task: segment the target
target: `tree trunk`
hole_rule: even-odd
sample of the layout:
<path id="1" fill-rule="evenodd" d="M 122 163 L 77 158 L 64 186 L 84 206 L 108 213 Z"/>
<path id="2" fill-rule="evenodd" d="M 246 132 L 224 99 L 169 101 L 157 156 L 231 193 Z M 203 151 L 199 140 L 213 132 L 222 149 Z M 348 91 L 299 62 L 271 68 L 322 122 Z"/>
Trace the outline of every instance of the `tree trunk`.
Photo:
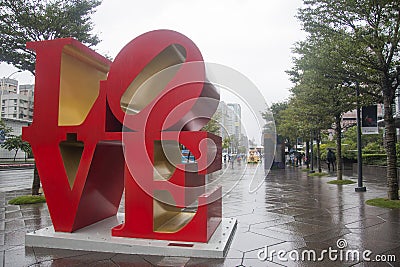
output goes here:
<path id="1" fill-rule="evenodd" d="M 40 178 L 38 174 L 37 167 L 36 169 L 36 165 L 35 163 L 34 171 L 34 175 L 32 187 L 32 195 L 39 195 L 40 183 Z"/>
<path id="2" fill-rule="evenodd" d="M 15 152 L 13 160 L 15 162 L 16 161 L 16 157 L 18 152 L 18 148 L 16 151 L 15 149 Z"/>
<path id="3" fill-rule="evenodd" d="M 388 195 L 388 199 L 393 200 L 399 200 L 399 195 L 398 191 L 399 189 L 397 173 L 397 168 L 396 145 L 396 133 L 395 122 L 393 117 L 392 102 L 392 98 L 385 93 L 383 97 L 384 99 L 384 111 L 385 133 L 385 146 L 387 157 L 387 175 Z"/>
<path id="4" fill-rule="evenodd" d="M 313 173 L 314 171 L 315 159 L 314 161 L 315 156 L 314 153 L 315 155 L 313 148 L 314 150 L 314 144 L 313 146 L 314 140 L 314 131 L 311 131 L 310 144 L 310 149 L 311 153 L 310 157 L 311 163 L 310 172 Z"/>
<path id="5" fill-rule="evenodd" d="M 337 167 L 336 165 L 337 175 L 337 180 L 342 180 L 343 178 L 342 159 L 342 148 L 341 144 L 342 140 L 341 131 L 342 131 L 341 122 L 341 117 L 342 116 L 339 115 L 335 116 L 335 124 L 336 144 L 336 161 Z"/>
<path id="6" fill-rule="evenodd" d="M 307 169 L 311 168 L 310 167 L 310 154 L 309 149 L 310 151 L 310 145 L 309 141 L 306 141 L 306 156 L 305 154 L 306 158 L 306 161 Z"/>
<path id="7" fill-rule="evenodd" d="M 322 172 L 320 156 L 321 155 L 320 150 L 320 132 L 318 129 L 316 141 L 317 143 L 317 160 L 318 172 L 320 173 Z"/>

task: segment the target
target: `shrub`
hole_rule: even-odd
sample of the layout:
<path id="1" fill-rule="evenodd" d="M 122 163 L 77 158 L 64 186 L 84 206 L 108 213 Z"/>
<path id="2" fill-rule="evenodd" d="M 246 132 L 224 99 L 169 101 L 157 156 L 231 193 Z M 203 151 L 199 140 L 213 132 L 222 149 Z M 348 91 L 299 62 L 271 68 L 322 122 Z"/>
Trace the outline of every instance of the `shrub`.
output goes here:
<path id="1" fill-rule="evenodd" d="M 374 199 L 371 199 L 366 201 L 366 204 L 385 208 L 396 209 L 400 208 L 400 200 L 390 200 L 383 198 L 378 198 Z"/>
<path id="2" fill-rule="evenodd" d="M 363 154 L 362 156 L 363 160 L 363 164 L 366 165 L 371 165 L 386 166 L 386 154 Z"/>
<path id="3" fill-rule="evenodd" d="M 353 184 L 357 182 L 350 180 L 331 180 L 333 181 L 329 181 L 328 184 L 332 184 L 341 185 Z"/>
<path id="4" fill-rule="evenodd" d="M 385 151 L 382 145 L 378 143 L 374 142 L 376 143 L 368 143 L 363 149 L 363 153 L 366 154 L 384 154 L 385 152 Z"/>
<path id="5" fill-rule="evenodd" d="M 24 195 L 25 196 L 20 196 L 10 200 L 8 203 L 12 205 L 23 205 L 28 204 L 45 203 L 46 201 L 46 200 L 44 196 L 40 196 Z"/>

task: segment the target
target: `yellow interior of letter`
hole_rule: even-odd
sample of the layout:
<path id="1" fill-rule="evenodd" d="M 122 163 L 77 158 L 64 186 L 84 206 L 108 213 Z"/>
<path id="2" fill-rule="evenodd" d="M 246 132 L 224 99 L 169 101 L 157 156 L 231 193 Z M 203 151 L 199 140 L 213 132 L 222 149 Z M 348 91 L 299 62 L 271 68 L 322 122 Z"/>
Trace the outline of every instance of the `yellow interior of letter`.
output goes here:
<path id="1" fill-rule="evenodd" d="M 60 142 L 59 146 L 64 165 L 68 180 L 71 190 L 72 190 L 76 177 L 77 172 L 83 152 L 84 146 L 83 142 L 78 141 L 74 140 L 66 140 L 68 141 L 64 141 Z"/>
<path id="2" fill-rule="evenodd" d="M 153 229 L 155 232 L 168 233 L 173 233 L 178 231 L 184 227 L 192 220 L 195 215 L 195 211 L 185 211 L 173 205 L 167 204 L 165 203 L 174 203 L 173 198 L 169 192 L 163 190 L 159 190 L 154 192 L 153 209 Z"/>
<path id="3" fill-rule="evenodd" d="M 96 100 L 99 94 L 100 81 L 106 79 L 109 70 L 109 66 L 105 64 L 95 60 L 79 51 L 70 45 L 68 45 L 63 48 L 61 64 L 60 86 L 59 105 L 59 111 L 58 122 L 59 126 L 72 126 L 82 124 Z"/>
<path id="4" fill-rule="evenodd" d="M 132 82 L 121 98 L 120 104 L 123 111 L 128 114 L 137 114 L 161 93 L 161 92 L 172 79 L 180 68 L 180 64 L 176 67 L 170 68 L 169 67 L 185 62 L 186 56 L 186 50 L 180 45 L 174 44 L 167 47 L 151 60 L 146 66 Z"/>

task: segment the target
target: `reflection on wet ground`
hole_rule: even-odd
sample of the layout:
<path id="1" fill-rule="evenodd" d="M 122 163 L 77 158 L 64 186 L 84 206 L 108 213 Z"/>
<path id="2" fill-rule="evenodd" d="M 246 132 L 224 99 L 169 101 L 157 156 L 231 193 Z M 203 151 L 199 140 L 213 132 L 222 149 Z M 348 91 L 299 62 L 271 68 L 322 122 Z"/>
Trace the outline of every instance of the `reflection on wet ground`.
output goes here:
<path id="1" fill-rule="evenodd" d="M 289 167 L 285 170 L 272 170 L 265 179 L 265 181 L 255 193 L 249 193 L 249 185 L 254 173 L 260 181 L 266 176 L 262 167 L 243 165 L 228 166 L 219 181 L 232 190 L 224 190 L 223 209 L 223 217 L 234 217 L 238 219 L 238 227 L 229 252 L 225 259 L 190 258 L 151 256 L 143 256 L 36 248 L 24 248 L 24 234 L 51 225 L 51 221 L 46 204 L 19 206 L 8 205 L 7 201 L 15 196 L 30 193 L 29 189 L 0 192 L 0 245 L 1 249 L 0 260 L 6 266 L 185 266 L 319 266 L 323 264 L 327 266 L 399 266 L 394 263 L 369 263 L 343 259 L 331 260 L 327 254 L 322 254 L 323 250 L 338 249 L 337 240 L 345 241 L 344 252 L 351 250 L 362 252 L 368 250 L 372 251 L 371 259 L 379 254 L 394 255 L 400 260 L 400 211 L 373 207 L 363 204 L 367 199 L 386 196 L 386 184 L 384 176 L 366 179 L 367 193 L 356 193 L 353 185 L 338 186 L 325 183 L 335 178 L 332 173 L 330 177 L 307 177 L 307 173 L 300 168 Z M 304 252 L 309 253 L 312 249 L 318 256 L 325 255 L 321 260 L 291 261 L 289 256 L 300 255 Z M 271 252 L 281 250 L 288 253 L 280 256 Z M 266 254 L 274 256 L 264 261 L 259 260 Z M 28 170 L 25 174 L 30 180 L 31 174 Z"/>

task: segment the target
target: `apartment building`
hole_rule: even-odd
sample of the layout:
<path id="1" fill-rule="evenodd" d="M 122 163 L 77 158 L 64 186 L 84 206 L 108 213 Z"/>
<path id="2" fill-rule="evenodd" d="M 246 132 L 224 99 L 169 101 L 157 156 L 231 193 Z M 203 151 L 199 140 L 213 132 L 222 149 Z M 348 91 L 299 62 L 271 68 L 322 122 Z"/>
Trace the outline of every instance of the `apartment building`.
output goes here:
<path id="1" fill-rule="evenodd" d="M 27 121 L 32 121 L 33 115 L 33 97 L 34 85 L 20 85 L 18 91 L 18 81 L 11 79 L 2 79 L 1 84 L 1 90 L 0 94 L 1 104 L 1 118 L 5 118 L 16 119 Z"/>

